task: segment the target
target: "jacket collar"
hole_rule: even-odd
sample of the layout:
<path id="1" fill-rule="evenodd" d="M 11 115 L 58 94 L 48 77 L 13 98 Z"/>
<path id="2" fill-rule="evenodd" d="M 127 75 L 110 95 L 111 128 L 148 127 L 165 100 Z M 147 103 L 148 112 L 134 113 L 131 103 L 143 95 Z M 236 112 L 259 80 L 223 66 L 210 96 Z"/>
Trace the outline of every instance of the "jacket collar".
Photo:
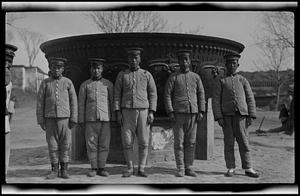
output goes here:
<path id="1" fill-rule="evenodd" d="M 100 81 L 102 79 L 102 75 L 100 78 L 97 78 L 91 77 L 92 82 L 93 81 Z"/>

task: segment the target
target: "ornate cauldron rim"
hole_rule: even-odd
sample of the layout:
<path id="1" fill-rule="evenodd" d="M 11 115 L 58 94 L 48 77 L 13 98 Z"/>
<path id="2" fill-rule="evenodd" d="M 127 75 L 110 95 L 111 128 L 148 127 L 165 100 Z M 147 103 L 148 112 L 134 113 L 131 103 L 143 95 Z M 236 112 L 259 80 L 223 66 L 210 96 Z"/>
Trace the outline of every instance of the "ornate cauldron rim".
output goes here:
<path id="1" fill-rule="evenodd" d="M 46 52 L 46 48 L 50 47 L 57 44 L 61 44 L 65 42 L 76 41 L 81 40 L 79 41 L 91 40 L 92 38 L 97 39 L 102 39 L 104 40 L 108 38 L 110 39 L 119 38 L 132 38 L 136 37 L 137 39 L 146 38 L 144 37 L 155 39 L 159 39 L 167 37 L 169 38 L 178 39 L 192 39 L 203 40 L 210 43 L 218 43 L 227 44 L 236 47 L 236 48 L 240 54 L 244 49 L 246 47 L 242 44 L 238 42 L 229 39 L 203 35 L 190 34 L 174 33 L 162 33 L 156 32 L 152 33 L 146 32 L 132 32 L 128 33 L 105 33 L 91 34 L 87 34 L 65 37 L 50 40 L 45 42 L 40 45 L 40 49 L 44 52 Z"/>

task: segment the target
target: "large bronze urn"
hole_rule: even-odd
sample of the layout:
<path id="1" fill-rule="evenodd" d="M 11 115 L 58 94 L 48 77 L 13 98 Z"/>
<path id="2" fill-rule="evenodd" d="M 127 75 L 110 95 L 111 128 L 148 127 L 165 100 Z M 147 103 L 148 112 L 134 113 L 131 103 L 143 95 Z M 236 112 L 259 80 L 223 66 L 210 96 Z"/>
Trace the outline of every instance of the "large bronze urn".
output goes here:
<path id="1" fill-rule="evenodd" d="M 114 33 L 112 34 L 95 34 L 67 37 L 48 41 L 39 46 L 46 56 L 53 56 L 68 58 L 64 75 L 73 81 L 77 94 L 81 83 L 89 78 L 89 73 L 88 58 L 96 57 L 106 59 L 106 67 L 104 71 L 103 76 L 114 83 L 118 72 L 128 67 L 126 48 L 131 47 L 139 47 L 143 48 L 141 67 L 151 72 L 155 80 L 158 94 L 158 106 L 155 121 L 152 127 L 159 126 L 167 128 L 170 127 L 164 108 L 163 95 L 165 82 L 170 74 L 178 69 L 178 65 L 176 51 L 180 49 L 192 49 L 191 59 L 192 65 L 192 70 L 200 75 L 205 89 L 207 104 L 207 114 L 198 129 L 197 142 L 196 158 L 205 160 L 212 156 L 214 133 L 214 121 L 211 106 L 211 99 L 214 82 L 218 77 L 222 77 L 225 72 L 223 56 L 228 53 L 241 53 L 245 47 L 242 44 L 231 40 L 208 36 L 187 34 L 161 33 Z M 111 149 L 108 161 L 113 162 L 125 162 L 122 151 L 119 125 L 113 121 L 112 126 Z M 78 127 L 73 131 L 72 148 L 72 154 L 73 160 L 86 160 L 86 151 L 83 131 Z M 158 157 L 164 157 L 165 160 L 168 155 L 162 156 L 164 148 L 156 151 L 150 148 L 149 161 Z M 174 153 L 171 149 L 170 152 L 165 152 L 169 155 Z"/>

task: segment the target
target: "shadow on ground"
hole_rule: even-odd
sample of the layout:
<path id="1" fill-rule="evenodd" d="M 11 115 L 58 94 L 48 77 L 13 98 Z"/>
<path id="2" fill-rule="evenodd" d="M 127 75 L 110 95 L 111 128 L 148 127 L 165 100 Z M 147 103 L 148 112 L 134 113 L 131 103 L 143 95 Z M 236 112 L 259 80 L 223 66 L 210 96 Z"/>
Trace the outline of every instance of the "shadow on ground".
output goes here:
<path id="1" fill-rule="evenodd" d="M 12 149 L 10 153 L 10 166 L 28 166 L 41 165 L 50 163 L 48 150 L 47 146 L 42 146 L 40 147 L 25 148 L 19 149 Z"/>
<path id="2" fill-rule="evenodd" d="M 48 169 L 19 169 L 8 171 L 8 175 L 6 176 L 11 177 L 18 177 L 22 178 L 31 177 L 44 177 L 50 173 L 50 168 Z M 30 183 L 29 181 L 28 183 Z"/>

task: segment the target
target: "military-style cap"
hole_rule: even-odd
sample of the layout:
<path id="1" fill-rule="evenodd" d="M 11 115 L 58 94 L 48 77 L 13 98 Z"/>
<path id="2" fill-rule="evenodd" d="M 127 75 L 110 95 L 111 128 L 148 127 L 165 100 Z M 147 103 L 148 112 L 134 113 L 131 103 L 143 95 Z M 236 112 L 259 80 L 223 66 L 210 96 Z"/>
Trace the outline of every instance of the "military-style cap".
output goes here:
<path id="1" fill-rule="evenodd" d="M 178 50 L 176 53 L 176 54 L 178 57 L 181 56 L 189 56 L 191 54 L 192 50 L 184 49 L 180 49 L 182 50 Z"/>
<path id="2" fill-rule="evenodd" d="M 241 57 L 241 55 L 237 53 L 228 53 L 230 54 L 226 54 L 224 57 L 226 61 L 237 60 Z"/>
<path id="3" fill-rule="evenodd" d="M 67 62 L 67 59 L 66 58 L 58 57 L 48 57 L 47 59 L 49 63 L 49 64 L 56 63 L 58 65 L 64 66 L 65 62 Z"/>
<path id="4" fill-rule="evenodd" d="M 104 62 L 107 60 L 100 58 L 88 58 L 88 60 L 90 64 L 90 66 L 103 65 L 104 67 Z"/>
<path id="5" fill-rule="evenodd" d="M 106 60 L 101 58 L 88 58 L 88 61 L 91 62 L 100 62 L 104 63 Z"/>
<path id="6" fill-rule="evenodd" d="M 130 55 L 134 55 L 135 56 L 140 55 L 143 50 L 142 48 L 136 47 L 131 47 L 133 48 L 128 48 L 126 49 L 129 56 Z"/>
<path id="7" fill-rule="evenodd" d="M 15 46 L 10 44 L 6 44 L 5 52 L 6 56 L 5 54 L 5 59 L 11 62 L 12 62 L 15 55 L 15 50 L 16 52 L 18 48 Z"/>

